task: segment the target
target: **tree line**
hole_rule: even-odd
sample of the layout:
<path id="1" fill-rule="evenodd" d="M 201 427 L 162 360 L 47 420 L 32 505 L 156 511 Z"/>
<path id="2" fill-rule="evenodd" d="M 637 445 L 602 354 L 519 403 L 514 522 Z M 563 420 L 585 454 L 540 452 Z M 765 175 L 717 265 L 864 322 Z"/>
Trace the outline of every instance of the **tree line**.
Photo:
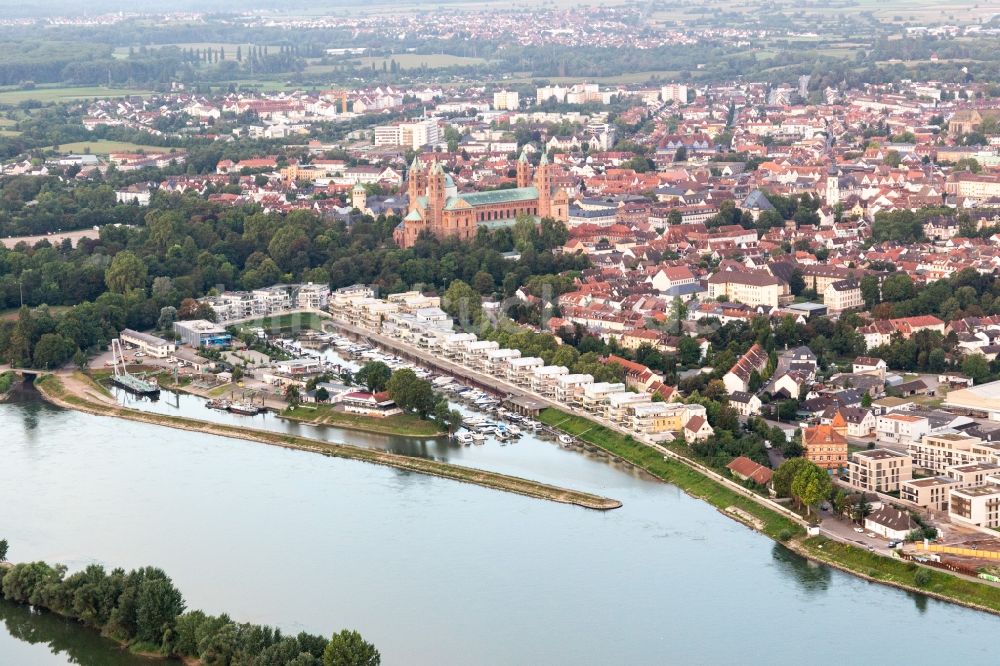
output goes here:
<path id="1" fill-rule="evenodd" d="M 69 573 L 67 567 L 39 561 L 0 567 L 0 593 L 7 600 L 40 608 L 73 620 L 139 652 L 147 652 L 182 658 L 199 659 L 205 665 L 244 664 L 258 666 L 378 666 L 381 659 L 378 650 L 355 631 L 344 630 L 328 638 L 303 632 L 292 635 L 270 626 L 236 622 L 226 614 L 215 616 L 197 610 L 185 612 L 184 597 L 162 569 L 148 567 L 127 571 L 118 567 L 109 572 L 101 565 L 93 564 L 80 571 Z M 0 562 L 6 558 L 7 542 L 0 540 Z"/>

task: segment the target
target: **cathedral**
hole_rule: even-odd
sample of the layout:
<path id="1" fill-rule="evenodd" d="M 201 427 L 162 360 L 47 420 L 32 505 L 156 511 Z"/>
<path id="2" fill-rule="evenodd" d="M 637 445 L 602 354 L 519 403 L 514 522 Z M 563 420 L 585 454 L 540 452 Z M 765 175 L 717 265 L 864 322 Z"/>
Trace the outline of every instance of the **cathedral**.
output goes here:
<path id="1" fill-rule="evenodd" d="M 408 174 L 408 213 L 394 231 L 394 240 L 402 248 L 413 247 L 419 234 L 426 230 L 440 237 L 458 235 L 462 240 L 474 238 L 480 225 L 490 228 L 513 225 L 518 215 L 525 214 L 538 219 L 548 217 L 565 223 L 568 219 L 569 200 L 565 190 L 553 186 L 553 167 L 544 154 L 534 174 L 523 152 L 516 166 L 517 188 L 459 194 L 453 180 L 436 161 L 427 168 L 418 158 L 414 159 Z"/>

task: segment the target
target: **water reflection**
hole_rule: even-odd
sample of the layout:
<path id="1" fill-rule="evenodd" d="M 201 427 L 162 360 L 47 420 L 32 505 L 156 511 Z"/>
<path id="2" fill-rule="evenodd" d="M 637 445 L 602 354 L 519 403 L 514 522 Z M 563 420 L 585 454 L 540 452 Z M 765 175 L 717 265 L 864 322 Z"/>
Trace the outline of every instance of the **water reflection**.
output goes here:
<path id="1" fill-rule="evenodd" d="M 925 614 L 928 609 L 928 604 L 929 598 L 925 595 L 906 590 L 906 595 L 913 601 L 917 611 L 921 614 Z"/>
<path id="2" fill-rule="evenodd" d="M 84 666 L 149 666 L 154 663 L 168 665 L 180 664 L 173 660 L 150 660 L 131 655 L 95 632 L 75 622 L 47 612 L 33 610 L 32 608 L 0 599 L 0 619 L 10 636 L 31 646 L 37 646 L 34 650 L 24 646 L 19 647 L 16 661 L 5 662 L 12 664 L 72 663 Z M 48 655 L 42 649 L 43 645 L 49 649 Z M 0 636 L 0 642 L 7 640 Z"/>
<path id="3" fill-rule="evenodd" d="M 828 589 L 831 581 L 831 569 L 811 561 L 795 553 L 779 543 L 775 543 L 772 549 L 772 557 L 782 571 L 789 574 L 791 579 L 798 583 L 805 590 L 811 592 L 824 591 Z"/>

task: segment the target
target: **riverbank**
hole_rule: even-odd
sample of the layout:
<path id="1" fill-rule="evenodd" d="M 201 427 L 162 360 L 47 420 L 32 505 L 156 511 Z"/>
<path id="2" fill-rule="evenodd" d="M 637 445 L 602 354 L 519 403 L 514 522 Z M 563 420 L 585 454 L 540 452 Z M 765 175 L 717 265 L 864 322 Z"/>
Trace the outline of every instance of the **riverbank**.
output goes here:
<path id="1" fill-rule="evenodd" d="M 679 488 L 694 497 L 704 500 L 726 515 L 775 540 L 799 555 L 875 583 L 883 584 L 1000 616 L 1000 588 L 974 582 L 937 569 L 883 556 L 848 544 L 821 537 L 805 538 L 805 532 L 801 525 L 749 497 L 737 493 L 699 472 L 680 459 L 665 456 L 648 446 L 587 419 L 548 408 L 539 417 L 541 421 Z M 917 572 L 923 572 L 924 584 L 917 584 Z"/>
<path id="2" fill-rule="evenodd" d="M 476 485 L 496 490 L 603 511 L 622 507 L 621 502 L 613 499 L 506 475 L 434 461 L 344 444 L 333 444 L 291 435 L 213 423 L 181 417 L 156 414 L 129 409 L 102 398 L 99 386 L 80 372 L 69 375 L 47 375 L 36 380 L 35 385 L 44 398 L 59 406 L 96 415 L 117 417 L 141 422 L 216 435 L 376 464 Z"/>
<path id="3" fill-rule="evenodd" d="M 17 376 L 13 371 L 0 372 L 0 403 L 1 403 L 8 399 L 13 388 L 16 382 Z"/>
<path id="4" fill-rule="evenodd" d="M 397 436 L 420 438 L 440 437 L 446 434 L 436 423 L 410 414 L 401 414 L 379 418 L 338 411 L 331 405 L 298 405 L 278 412 L 281 418 L 301 423 L 331 426 L 345 429 Z"/>

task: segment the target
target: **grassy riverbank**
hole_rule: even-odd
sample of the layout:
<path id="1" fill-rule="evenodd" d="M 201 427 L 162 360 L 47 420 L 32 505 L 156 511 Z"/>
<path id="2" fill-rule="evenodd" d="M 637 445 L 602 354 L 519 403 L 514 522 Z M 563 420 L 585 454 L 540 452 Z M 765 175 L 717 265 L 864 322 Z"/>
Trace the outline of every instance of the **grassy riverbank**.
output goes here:
<path id="1" fill-rule="evenodd" d="M 320 425 L 326 425 L 381 434 L 411 437 L 437 437 L 445 434 L 435 422 L 423 419 L 411 414 L 401 414 L 379 418 L 337 411 L 332 405 L 299 405 L 294 408 L 289 408 L 280 412 L 280 417 L 299 422 Z"/>
<path id="2" fill-rule="evenodd" d="M 812 558 L 844 570 L 862 575 L 871 580 L 909 589 L 944 600 L 955 601 L 968 606 L 1000 614 L 1000 588 L 959 577 L 944 571 L 920 566 L 914 563 L 886 557 L 851 545 L 821 537 L 812 537 L 797 544 L 800 552 Z M 919 571 L 923 580 L 918 583 L 917 576 Z"/>
<path id="3" fill-rule="evenodd" d="M 679 487 L 690 495 L 701 498 L 732 517 L 729 507 L 736 507 L 762 522 L 753 526 L 771 538 L 784 542 L 792 550 L 802 555 L 875 582 L 879 582 L 1000 615 L 1000 588 L 965 579 L 946 572 L 887 557 L 844 543 L 821 537 L 804 538 L 804 531 L 798 524 L 774 511 L 725 487 L 685 464 L 673 459 L 666 459 L 654 449 L 587 419 L 548 408 L 539 417 L 542 422 L 574 436 L 645 470 L 654 476 Z M 916 579 L 920 571 L 922 582 Z"/>
<path id="4" fill-rule="evenodd" d="M 391 467 L 518 494 L 598 510 L 609 510 L 621 507 L 620 501 L 595 495 L 492 472 L 350 445 L 328 443 L 301 437 L 261 430 L 213 423 L 188 418 L 137 411 L 94 399 L 88 384 L 94 384 L 89 378 L 77 372 L 72 381 L 81 388 L 71 391 L 58 376 L 47 375 L 35 381 L 35 386 L 49 401 L 62 406 L 98 415 L 111 416 L 158 425 L 251 441 Z"/>
<path id="5" fill-rule="evenodd" d="M 11 389 L 13 386 L 16 379 L 16 374 L 12 371 L 6 371 L 1 373 L 0 374 L 0 400 L 2 400 Z"/>
<path id="6" fill-rule="evenodd" d="M 679 487 L 690 495 L 703 499 L 722 511 L 733 506 L 749 514 L 761 524 L 761 531 L 775 539 L 786 539 L 791 536 L 804 535 L 804 530 L 793 521 L 720 484 L 688 466 L 671 458 L 664 459 L 662 454 L 628 436 L 609 429 L 585 418 L 569 414 L 551 408 L 543 411 L 539 418 L 545 424 L 559 429 L 647 471 L 655 477 Z"/>

